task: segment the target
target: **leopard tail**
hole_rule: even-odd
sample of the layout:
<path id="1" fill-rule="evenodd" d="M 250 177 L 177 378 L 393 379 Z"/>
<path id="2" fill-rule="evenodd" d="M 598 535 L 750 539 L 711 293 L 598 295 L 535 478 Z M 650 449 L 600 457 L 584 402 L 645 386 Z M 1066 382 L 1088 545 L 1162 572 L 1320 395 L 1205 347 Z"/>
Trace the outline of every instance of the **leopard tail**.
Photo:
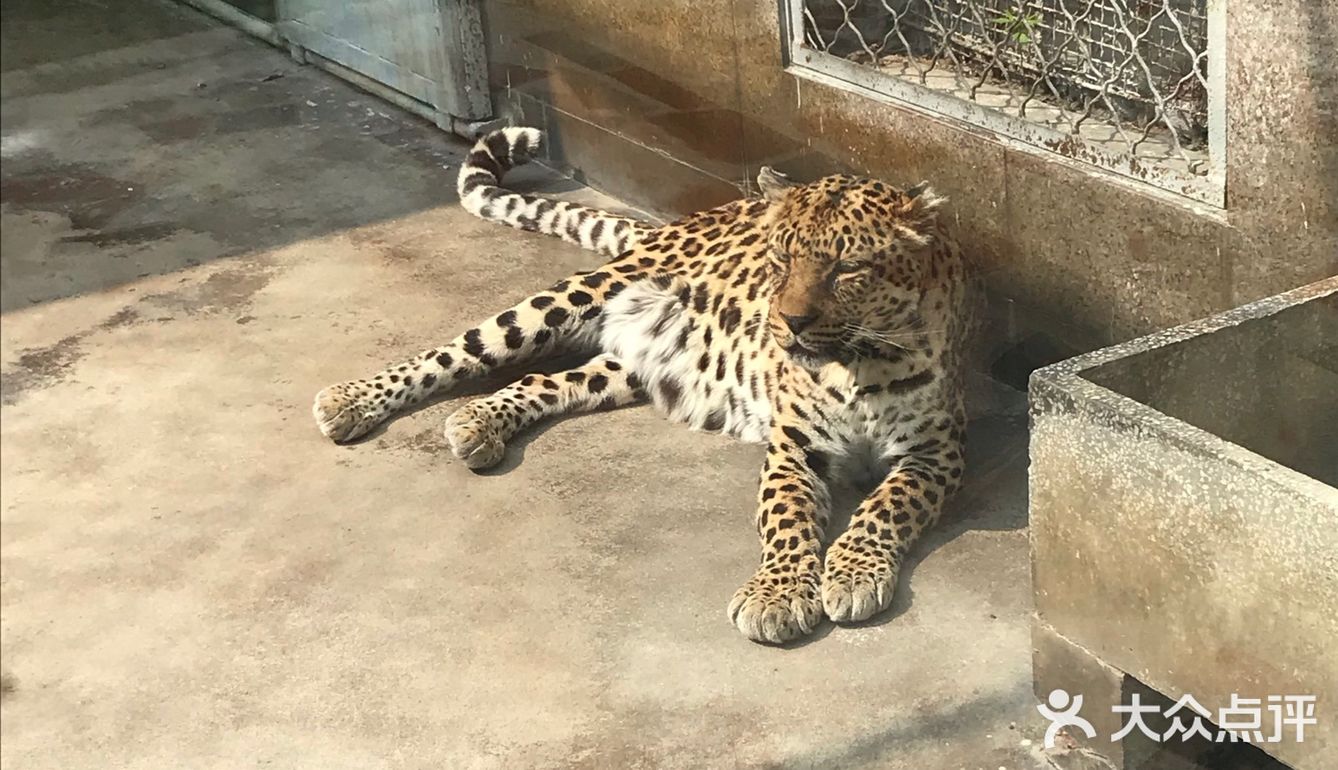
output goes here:
<path id="1" fill-rule="evenodd" d="M 457 184 L 459 199 L 467 211 L 486 220 L 499 222 L 519 229 L 556 236 L 566 241 L 611 258 L 619 256 L 636 244 L 653 225 L 639 220 L 576 204 L 513 191 L 500 186 L 503 175 L 511 169 L 532 159 L 541 147 L 542 132 L 536 128 L 509 127 L 491 132 L 478 141 L 461 167 Z"/>

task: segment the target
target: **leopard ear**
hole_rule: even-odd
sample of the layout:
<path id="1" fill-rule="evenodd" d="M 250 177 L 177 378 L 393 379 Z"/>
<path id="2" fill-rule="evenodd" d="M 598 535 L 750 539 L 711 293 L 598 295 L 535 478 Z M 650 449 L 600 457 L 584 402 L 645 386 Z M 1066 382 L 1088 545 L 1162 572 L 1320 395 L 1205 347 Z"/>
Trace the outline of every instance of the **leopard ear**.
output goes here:
<path id="1" fill-rule="evenodd" d="M 946 203 L 947 199 L 936 194 L 928 181 L 923 181 L 904 191 L 899 213 L 908 220 L 919 222 L 930 222 L 936 217 L 938 209 Z"/>
<path id="2" fill-rule="evenodd" d="M 762 166 L 759 171 L 757 181 L 759 188 L 766 199 L 773 202 L 779 202 L 790 188 L 796 185 L 786 176 L 768 166 Z"/>

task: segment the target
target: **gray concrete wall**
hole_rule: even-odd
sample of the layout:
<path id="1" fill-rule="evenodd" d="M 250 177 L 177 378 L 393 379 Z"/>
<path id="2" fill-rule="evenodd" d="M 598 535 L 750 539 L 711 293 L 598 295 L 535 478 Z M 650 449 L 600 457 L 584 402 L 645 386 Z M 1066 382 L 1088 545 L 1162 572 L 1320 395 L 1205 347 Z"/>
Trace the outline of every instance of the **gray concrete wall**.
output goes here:
<path id="1" fill-rule="evenodd" d="M 783 72 L 777 0 L 671 0 L 630 4 L 613 0 L 496 0 L 486 4 L 496 104 L 516 120 L 545 126 L 556 135 L 555 157 L 598 186 L 663 212 L 682 212 L 727 200 L 766 163 L 809 177 L 844 167 L 895 181 L 931 180 L 952 199 L 964 241 L 987 272 L 1000 321 L 993 327 L 1019 339 L 1031 327 L 1044 329 L 1073 347 L 1088 348 L 1187 321 L 1338 272 L 1338 4 L 1321 0 L 1228 1 L 1228 201 L 1225 211 L 1196 207 L 1099 173 L 1004 143 L 991 136 Z"/>

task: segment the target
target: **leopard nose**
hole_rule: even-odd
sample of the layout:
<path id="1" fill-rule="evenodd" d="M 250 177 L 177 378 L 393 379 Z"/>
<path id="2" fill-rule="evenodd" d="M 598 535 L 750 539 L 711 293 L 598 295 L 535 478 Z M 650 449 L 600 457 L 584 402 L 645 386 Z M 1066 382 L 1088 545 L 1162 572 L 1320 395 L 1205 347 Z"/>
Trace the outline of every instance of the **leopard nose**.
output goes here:
<path id="1" fill-rule="evenodd" d="M 796 335 L 812 324 L 817 315 L 795 315 L 781 314 L 782 319 L 790 330 Z"/>

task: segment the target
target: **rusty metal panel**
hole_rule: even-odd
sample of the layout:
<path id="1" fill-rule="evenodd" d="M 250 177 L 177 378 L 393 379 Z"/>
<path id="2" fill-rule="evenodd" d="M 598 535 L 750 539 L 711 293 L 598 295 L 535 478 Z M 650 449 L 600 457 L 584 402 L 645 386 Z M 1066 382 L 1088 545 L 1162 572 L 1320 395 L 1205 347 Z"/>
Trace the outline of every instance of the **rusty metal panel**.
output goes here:
<path id="1" fill-rule="evenodd" d="M 387 86 L 452 117 L 468 120 L 487 118 L 491 112 L 486 85 L 486 65 L 478 0 L 379 0 L 375 2 L 342 2 L 338 0 L 279 0 L 278 25 L 283 36 L 292 43 Z"/>

